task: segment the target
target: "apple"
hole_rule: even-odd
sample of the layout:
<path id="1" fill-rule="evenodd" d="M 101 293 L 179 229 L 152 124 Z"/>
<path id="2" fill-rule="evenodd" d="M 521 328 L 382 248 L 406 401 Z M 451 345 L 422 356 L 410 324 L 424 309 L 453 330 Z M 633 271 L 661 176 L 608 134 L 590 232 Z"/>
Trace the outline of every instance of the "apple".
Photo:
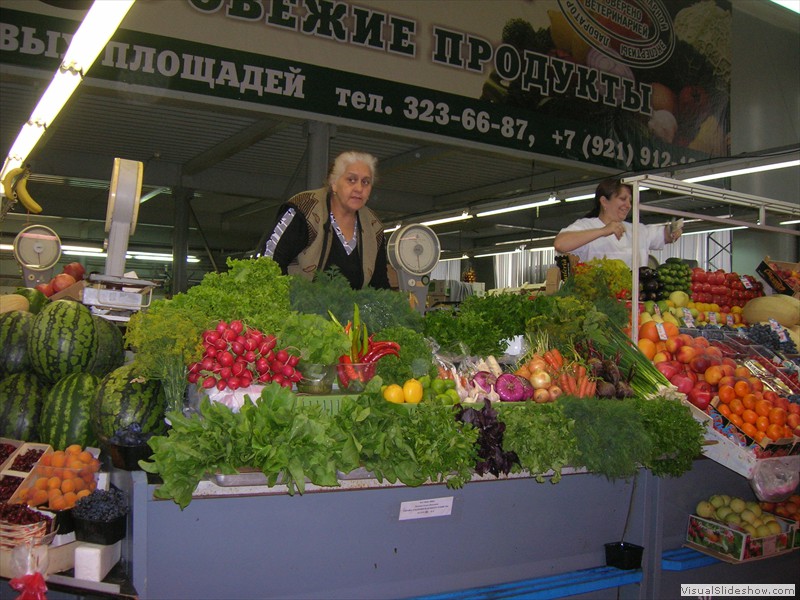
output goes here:
<path id="1" fill-rule="evenodd" d="M 688 364 L 690 369 L 694 372 L 698 374 L 704 374 L 711 365 L 708 355 L 704 353 L 700 354 L 697 354 L 691 358 Z M 677 359 L 680 360 L 680 357 Z"/>
<path id="2" fill-rule="evenodd" d="M 71 275 L 77 282 L 83 279 L 85 275 L 85 270 L 82 264 L 78 262 L 71 262 L 63 267 L 62 272 Z"/>
<path id="3" fill-rule="evenodd" d="M 698 408 L 701 410 L 705 411 L 711 402 L 713 395 L 712 387 L 706 382 L 697 381 L 687 395 L 688 400 Z"/>
<path id="4" fill-rule="evenodd" d="M 59 292 L 76 283 L 76 279 L 71 275 L 64 273 L 62 273 L 57 275 L 52 279 L 51 283 L 54 294 L 55 293 Z"/>
<path id="5" fill-rule="evenodd" d="M 655 364 L 656 369 L 659 370 L 669 381 L 674 376 L 681 371 L 681 365 L 676 361 L 668 360 L 664 360 L 666 361 L 661 361 Z"/>
<path id="6" fill-rule="evenodd" d="M 676 360 L 682 363 L 686 364 L 690 363 L 693 358 L 697 355 L 697 350 L 692 346 L 685 345 L 678 349 L 676 356 Z"/>
<path id="7" fill-rule="evenodd" d="M 690 378 L 686 374 L 682 373 L 678 373 L 668 380 L 677 388 L 679 393 L 687 394 L 691 391 L 694 386 L 694 384 Z"/>
<path id="8" fill-rule="evenodd" d="M 704 373 L 704 378 L 706 382 L 713 386 L 717 385 L 724 375 L 721 365 L 710 365 Z"/>
<path id="9" fill-rule="evenodd" d="M 685 345 L 685 341 L 679 336 L 668 338 L 665 342 L 665 350 L 674 355 L 681 347 Z"/>
<path id="10" fill-rule="evenodd" d="M 50 282 L 36 284 L 35 289 L 43 293 L 47 297 L 52 296 L 54 292 L 53 288 Z"/>

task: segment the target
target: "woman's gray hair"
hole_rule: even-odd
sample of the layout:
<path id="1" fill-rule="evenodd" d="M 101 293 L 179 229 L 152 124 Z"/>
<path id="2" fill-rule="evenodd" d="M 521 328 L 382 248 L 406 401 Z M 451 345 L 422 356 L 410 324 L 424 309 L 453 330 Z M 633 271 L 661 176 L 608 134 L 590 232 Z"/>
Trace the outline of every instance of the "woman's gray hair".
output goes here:
<path id="1" fill-rule="evenodd" d="M 361 162 L 365 164 L 370 168 L 372 175 L 372 183 L 374 184 L 377 178 L 377 174 L 376 170 L 377 164 L 377 158 L 370 154 L 361 152 L 351 151 L 346 151 L 337 156 L 330 169 L 327 182 L 330 187 L 333 187 L 334 183 L 341 177 L 350 165 L 357 162 Z"/>

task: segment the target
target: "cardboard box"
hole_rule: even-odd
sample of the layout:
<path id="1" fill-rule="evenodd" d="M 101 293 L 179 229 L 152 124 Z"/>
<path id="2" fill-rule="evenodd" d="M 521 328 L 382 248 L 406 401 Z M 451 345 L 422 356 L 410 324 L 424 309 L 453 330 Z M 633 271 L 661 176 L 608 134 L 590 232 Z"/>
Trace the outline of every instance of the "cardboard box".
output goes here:
<path id="1" fill-rule="evenodd" d="M 546 272 L 545 287 L 545 292 L 547 295 L 551 295 L 557 292 L 563 280 L 562 271 L 559 267 L 549 267 Z"/>
<path id="2" fill-rule="evenodd" d="M 778 261 L 773 261 L 767 255 L 762 262 L 757 266 L 756 271 L 767 283 L 775 292 L 800 299 L 800 285 L 795 284 L 793 287 L 791 282 L 781 277 L 773 268 L 773 266 L 780 270 L 800 272 L 800 263 L 794 263 Z"/>
<path id="3" fill-rule="evenodd" d="M 60 291 L 50 296 L 50 300 L 53 301 L 66 298 L 81 302 L 83 298 L 83 291 L 87 284 L 85 280 L 81 280 Z"/>
<path id="4" fill-rule="evenodd" d="M 735 525 L 722 523 L 690 514 L 687 531 L 686 545 L 724 561 L 736 563 L 753 561 L 774 556 L 792 551 L 797 527 L 794 522 L 780 517 L 774 517 L 782 529 L 780 533 L 759 538 L 753 537 L 743 529 Z"/>

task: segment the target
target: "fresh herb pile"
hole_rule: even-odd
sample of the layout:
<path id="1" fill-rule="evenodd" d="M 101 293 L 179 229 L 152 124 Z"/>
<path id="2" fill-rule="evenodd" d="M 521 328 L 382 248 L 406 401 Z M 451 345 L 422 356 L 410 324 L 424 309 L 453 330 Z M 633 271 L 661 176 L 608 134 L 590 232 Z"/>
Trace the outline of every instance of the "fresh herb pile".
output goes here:
<path id="1" fill-rule="evenodd" d="M 502 293 L 482 296 L 469 296 L 460 305 L 457 311 L 448 310 L 432 311 L 424 316 L 424 332 L 426 336 L 432 338 L 444 351 L 459 352 L 462 344 L 469 353 L 477 356 L 502 355 L 508 340 L 524 333 L 527 320 L 537 314 L 533 303 L 526 295 L 513 293 Z"/>
<path id="2" fill-rule="evenodd" d="M 384 328 L 374 336 L 375 341 L 395 341 L 399 346 L 398 356 L 389 355 L 382 357 L 376 364 L 376 373 L 386 384 L 397 383 L 401 385 L 410 378 L 418 378 L 428 375 L 434 378 L 438 372 L 430 345 L 422 334 L 412 329 L 402 326 Z"/>
<path id="3" fill-rule="evenodd" d="M 479 460 L 475 466 L 475 472 L 479 475 L 490 473 L 498 477 L 501 473 L 508 475 L 514 467 L 520 464 L 519 456 L 513 451 L 503 449 L 503 441 L 506 424 L 498 419 L 498 413 L 487 399 L 480 409 L 473 407 L 463 407 L 456 415 L 458 420 L 470 424 L 478 430 L 478 438 L 477 443 Z"/>
<path id="4" fill-rule="evenodd" d="M 297 312 L 315 314 L 327 317 L 331 313 L 341 324 L 352 320 L 354 315 L 354 305 L 358 305 L 361 319 L 371 332 L 378 332 L 388 327 L 404 326 L 418 331 L 422 331 L 422 316 L 411 308 L 407 294 L 391 290 L 368 288 L 353 290 L 348 282 L 336 268 L 316 275 L 312 282 L 300 277 L 290 277 L 290 286 L 289 295 L 291 308 Z"/>
<path id="5" fill-rule="evenodd" d="M 350 351 L 350 340 L 340 325 L 327 318 L 317 314 L 292 312 L 286 319 L 277 333 L 281 346 L 294 348 L 298 350 L 302 360 L 310 363 L 323 364 L 335 364 L 340 356 Z"/>
<path id="6" fill-rule="evenodd" d="M 573 422 L 565 415 L 560 402 L 540 404 L 529 402 L 500 404 L 499 411 L 500 418 L 506 425 L 504 447 L 518 456 L 521 468 L 528 471 L 540 482 L 544 481 L 546 472 L 552 471 L 551 484 L 560 481 L 562 468 L 566 466 L 575 466 L 575 460 L 578 455 Z"/>
<path id="7" fill-rule="evenodd" d="M 414 409 L 386 402 L 379 393 L 365 393 L 355 401 L 347 399 L 341 405 L 333 420 L 347 433 L 347 440 L 342 455 L 359 461 L 367 470 L 374 472 L 376 477 L 393 483 L 398 481 L 411 486 L 421 485 L 427 481 L 444 482 L 451 488 L 462 487 L 471 477 L 477 458 L 475 442 L 479 434 L 474 428 L 456 420 L 455 407 L 434 403 L 419 403 Z M 376 378 L 371 381 L 367 392 L 375 387 Z"/>
<path id="8" fill-rule="evenodd" d="M 587 340 L 598 342 L 606 340 L 606 332 L 610 325 L 608 316 L 596 309 L 592 303 L 567 295 L 539 295 L 532 300 L 533 316 L 527 320 L 525 331 L 531 339 L 544 336 L 552 346 L 557 348 L 563 353 L 569 353 L 576 342 Z"/>

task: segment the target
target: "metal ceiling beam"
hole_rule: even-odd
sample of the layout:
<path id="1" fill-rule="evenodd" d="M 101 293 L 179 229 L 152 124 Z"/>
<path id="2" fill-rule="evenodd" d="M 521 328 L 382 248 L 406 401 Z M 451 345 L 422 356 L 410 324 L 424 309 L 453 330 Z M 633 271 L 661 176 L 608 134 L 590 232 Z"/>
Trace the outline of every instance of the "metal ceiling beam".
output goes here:
<path id="1" fill-rule="evenodd" d="M 248 148 L 258 142 L 289 126 L 288 122 L 281 122 L 269 118 L 258 121 L 206 151 L 199 154 L 185 163 L 182 168 L 182 175 L 191 176 L 207 169 Z"/>

